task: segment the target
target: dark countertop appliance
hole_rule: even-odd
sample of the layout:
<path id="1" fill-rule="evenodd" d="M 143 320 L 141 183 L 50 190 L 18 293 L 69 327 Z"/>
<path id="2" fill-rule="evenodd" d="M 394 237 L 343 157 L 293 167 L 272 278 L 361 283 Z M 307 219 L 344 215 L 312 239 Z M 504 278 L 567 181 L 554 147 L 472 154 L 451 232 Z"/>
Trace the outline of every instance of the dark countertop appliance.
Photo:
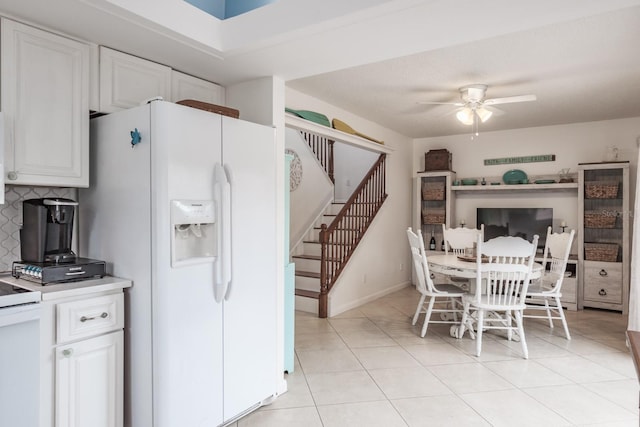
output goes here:
<path id="1" fill-rule="evenodd" d="M 42 284 L 81 280 L 96 277 L 103 277 L 106 273 L 106 267 L 105 262 L 86 258 L 79 258 L 72 250 L 72 240 L 73 224 L 75 209 L 78 203 L 70 199 L 58 198 L 42 198 L 38 199 L 28 199 L 23 202 L 23 226 L 20 230 L 21 262 L 13 262 L 12 275 L 17 278 L 22 278 Z"/>
<path id="2" fill-rule="evenodd" d="M 57 198 L 42 198 L 38 199 L 28 199 L 23 202 L 23 226 L 20 230 L 21 261 L 38 263 L 51 262 L 74 262 L 77 255 L 71 250 L 72 242 L 73 223 L 75 208 L 79 203 L 69 199 Z"/>

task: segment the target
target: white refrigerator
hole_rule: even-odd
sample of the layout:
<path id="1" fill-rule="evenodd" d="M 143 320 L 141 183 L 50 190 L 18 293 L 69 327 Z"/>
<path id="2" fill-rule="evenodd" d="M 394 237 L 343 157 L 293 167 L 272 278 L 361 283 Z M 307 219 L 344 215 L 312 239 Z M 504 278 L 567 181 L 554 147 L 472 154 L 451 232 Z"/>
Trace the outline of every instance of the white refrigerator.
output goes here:
<path id="1" fill-rule="evenodd" d="M 277 160 L 275 129 L 164 101 L 154 101 L 146 105 L 91 119 L 91 188 L 79 190 L 79 254 L 108 262 L 108 273 L 134 281 L 126 294 L 125 357 L 125 426 L 141 427 L 210 426 L 224 425 L 272 400 L 284 383 L 282 365 L 277 359 L 284 335 L 278 328 L 278 296 L 282 292 L 278 277 L 278 253 L 282 240 L 277 238 Z"/>

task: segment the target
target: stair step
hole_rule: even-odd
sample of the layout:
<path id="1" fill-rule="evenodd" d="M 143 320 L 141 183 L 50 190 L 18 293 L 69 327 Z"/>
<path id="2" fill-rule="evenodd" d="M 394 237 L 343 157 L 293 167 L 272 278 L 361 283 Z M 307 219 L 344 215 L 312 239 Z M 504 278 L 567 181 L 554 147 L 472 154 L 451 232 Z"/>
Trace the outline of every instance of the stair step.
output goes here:
<path id="1" fill-rule="evenodd" d="M 317 255 L 301 254 L 302 255 L 293 255 L 292 258 L 310 260 L 315 261 L 319 261 L 321 260 L 321 256 Z M 328 261 L 337 261 L 337 258 L 328 258 Z"/>
<path id="2" fill-rule="evenodd" d="M 321 268 L 321 257 L 318 255 L 313 255 L 305 254 L 307 255 L 293 256 L 292 260 L 295 264 L 295 270 L 314 272 L 320 272 Z"/>
<path id="3" fill-rule="evenodd" d="M 319 241 L 303 240 L 303 243 L 310 244 L 315 244 L 320 245 L 320 243 Z M 351 243 L 348 243 L 334 242 L 333 245 L 348 245 Z"/>
<path id="4" fill-rule="evenodd" d="M 369 216 L 365 214 L 360 215 L 352 214 L 348 214 L 343 217 L 348 218 L 354 217 L 361 218 L 366 218 Z M 334 214 L 326 213 L 322 215 L 323 217 L 332 218 L 337 216 L 337 214 Z"/>
<path id="5" fill-rule="evenodd" d="M 300 296 L 316 299 L 319 299 L 320 293 L 320 292 L 311 291 L 307 290 L 297 289 L 295 291 L 295 295 Z"/>
<path id="6" fill-rule="evenodd" d="M 312 278 L 320 279 L 320 273 L 305 271 L 296 271 L 295 274 L 295 276 L 307 277 Z"/>
<path id="7" fill-rule="evenodd" d="M 301 255 L 293 255 L 292 258 L 304 259 L 311 260 L 321 260 L 321 256 L 303 254 Z"/>
<path id="8" fill-rule="evenodd" d="M 360 229 L 354 228 L 336 228 L 336 230 L 341 231 L 357 231 Z M 312 228 L 315 230 L 321 230 L 321 228 L 320 226 L 316 226 Z"/>

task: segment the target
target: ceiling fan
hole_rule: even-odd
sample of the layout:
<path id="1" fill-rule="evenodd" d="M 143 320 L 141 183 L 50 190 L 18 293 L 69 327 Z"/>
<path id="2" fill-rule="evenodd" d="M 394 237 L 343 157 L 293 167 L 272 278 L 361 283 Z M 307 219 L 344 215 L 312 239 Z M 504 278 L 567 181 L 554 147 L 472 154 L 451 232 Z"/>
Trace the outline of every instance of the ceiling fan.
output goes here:
<path id="1" fill-rule="evenodd" d="M 478 128 L 478 121 L 485 123 L 495 111 L 501 111 L 491 107 L 500 104 L 534 101 L 537 99 L 535 95 L 520 95 L 498 98 L 493 98 L 485 99 L 486 93 L 488 86 L 484 84 L 472 84 L 459 88 L 461 102 L 434 102 L 428 101 L 418 102 L 421 104 L 437 104 L 452 105 L 460 107 L 456 114 L 457 119 L 464 124 L 473 126 L 473 132 L 478 135 L 477 126 Z"/>

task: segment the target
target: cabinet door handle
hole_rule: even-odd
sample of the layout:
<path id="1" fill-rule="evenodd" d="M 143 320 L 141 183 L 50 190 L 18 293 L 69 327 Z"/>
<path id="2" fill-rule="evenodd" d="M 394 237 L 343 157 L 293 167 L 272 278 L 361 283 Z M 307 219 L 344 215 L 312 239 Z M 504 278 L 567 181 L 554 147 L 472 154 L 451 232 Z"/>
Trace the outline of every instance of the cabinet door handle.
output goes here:
<path id="1" fill-rule="evenodd" d="M 608 276 L 608 274 L 606 270 L 602 269 L 601 269 L 599 273 L 600 276 L 604 277 Z"/>
<path id="2" fill-rule="evenodd" d="M 604 289 L 602 289 L 599 291 L 599 295 L 602 296 L 606 296 L 607 294 L 606 290 Z"/>
<path id="3" fill-rule="evenodd" d="M 73 350 L 74 349 L 70 348 L 62 351 L 62 355 L 65 357 L 69 357 L 73 355 Z"/>
<path id="4" fill-rule="evenodd" d="M 88 321 L 93 320 L 99 317 L 100 318 L 106 318 L 108 317 L 108 313 L 106 312 L 102 312 L 99 316 L 95 316 L 91 317 L 82 316 L 80 319 L 81 322 L 85 322 Z"/>
<path id="5" fill-rule="evenodd" d="M 14 171 L 9 171 L 7 175 L 8 180 L 10 180 L 12 181 L 17 179 L 17 173 Z"/>

